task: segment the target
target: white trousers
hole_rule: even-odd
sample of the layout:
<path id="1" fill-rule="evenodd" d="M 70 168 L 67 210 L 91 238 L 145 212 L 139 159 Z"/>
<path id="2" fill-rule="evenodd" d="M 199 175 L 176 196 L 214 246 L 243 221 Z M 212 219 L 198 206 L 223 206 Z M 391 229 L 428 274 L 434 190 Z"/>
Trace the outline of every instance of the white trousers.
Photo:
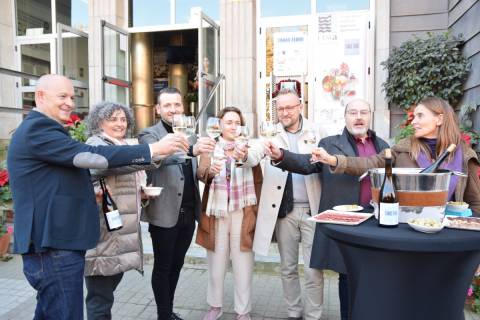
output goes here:
<path id="1" fill-rule="evenodd" d="M 207 299 L 208 304 L 213 307 L 222 307 L 224 294 L 224 281 L 229 259 L 231 256 L 234 278 L 234 308 L 236 313 L 240 315 L 249 313 L 251 310 L 251 290 L 253 273 L 254 259 L 253 251 L 245 252 L 240 250 L 240 239 L 241 227 L 243 216 L 243 209 L 228 213 L 228 217 L 216 219 L 215 242 L 215 251 L 207 250 L 208 276 Z"/>
<path id="2" fill-rule="evenodd" d="M 277 220 L 276 227 L 276 237 L 278 244 L 281 261 L 281 275 L 284 298 L 286 302 L 288 315 L 290 317 L 303 317 L 307 320 L 317 320 L 321 317 L 323 305 L 323 271 L 309 267 L 314 233 L 315 229 L 315 223 L 307 220 L 310 216 L 308 213 L 310 208 L 298 208 L 294 207 L 293 211 L 288 214 L 285 218 Z M 299 247 L 300 243 L 302 244 L 304 265 L 305 286 L 304 299 L 304 309 L 302 306 L 301 289 L 298 272 Z"/>

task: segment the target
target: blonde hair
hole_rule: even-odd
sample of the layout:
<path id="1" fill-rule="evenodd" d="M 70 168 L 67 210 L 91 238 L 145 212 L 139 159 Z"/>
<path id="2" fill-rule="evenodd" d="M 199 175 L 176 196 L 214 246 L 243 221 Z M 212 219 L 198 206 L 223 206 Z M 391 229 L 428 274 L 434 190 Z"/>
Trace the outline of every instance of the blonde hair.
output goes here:
<path id="1" fill-rule="evenodd" d="M 456 144 L 458 148 L 461 141 L 461 132 L 458 123 L 457 117 L 453 109 L 446 100 L 436 97 L 427 97 L 416 105 L 422 105 L 436 115 L 443 114 L 443 119 L 442 123 L 438 128 L 436 148 L 436 157 L 449 147 L 450 144 Z M 430 159 L 430 149 L 426 144 L 414 136 L 411 136 L 411 147 L 410 154 L 413 160 L 417 158 L 421 152 L 425 153 Z M 453 157 L 453 152 L 447 160 L 450 161 Z"/>

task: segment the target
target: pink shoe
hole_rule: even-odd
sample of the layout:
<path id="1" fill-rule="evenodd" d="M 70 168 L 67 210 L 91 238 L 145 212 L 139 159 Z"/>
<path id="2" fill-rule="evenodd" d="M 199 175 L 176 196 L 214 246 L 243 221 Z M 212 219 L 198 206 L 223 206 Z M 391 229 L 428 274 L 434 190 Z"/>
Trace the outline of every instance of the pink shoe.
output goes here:
<path id="1" fill-rule="evenodd" d="M 216 320 L 220 318 L 223 314 L 222 308 L 220 307 L 210 307 L 210 308 L 203 318 L 203 320 Z"/>
<path id="2" fill-rule="evenodd" d="M 237 314 L 236 320 L 251 320 L 251 318 L 249 314 L 247 313 L 248 314 L 238 315 Z"/>

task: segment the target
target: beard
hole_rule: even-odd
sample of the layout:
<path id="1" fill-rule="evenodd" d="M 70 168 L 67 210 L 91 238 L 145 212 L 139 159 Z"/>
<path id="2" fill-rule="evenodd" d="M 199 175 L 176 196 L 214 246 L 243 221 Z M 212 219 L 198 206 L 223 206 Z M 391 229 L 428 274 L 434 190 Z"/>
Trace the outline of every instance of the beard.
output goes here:
<path id="1" fill-rule="evenodd" d="M 351 134 L 355 136 L 359 136 L 366 135 L 368 131 L 368 127 L 364 127 L 360 128 L 354 127 L 348 128 L 347 126 L 347 129 Z"/>

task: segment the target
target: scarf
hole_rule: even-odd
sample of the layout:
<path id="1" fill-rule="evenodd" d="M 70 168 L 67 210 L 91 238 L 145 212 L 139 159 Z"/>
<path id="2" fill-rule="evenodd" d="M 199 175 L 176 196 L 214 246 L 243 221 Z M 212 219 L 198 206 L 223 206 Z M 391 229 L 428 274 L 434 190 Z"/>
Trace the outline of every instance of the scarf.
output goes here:
<path id="1" fill-rule="evenodd" d="M 210 185 L 206 211 L 207 216 L 226 217 L 228 213 L 242 209 L 247 206 L 256 205 L 257 201 L 255 192 L 253 174 L 252 168 L 246 167 L 237 168 L 235 164 L 235 159 L 231 158 L 227 158 L 226 163 L 219 174 L 215 177 Z"/>
<path id="2" fill-rule="evenodd" d="M 441 169 L 447 169 L 447 170 L 463 172 L 463 157 L 461 145 L 455 150 L 453 159 L 449 162 L 444 161 L 440 166 Z M 432 164 L 433 160 L 429 159 L 425 153 L 422 150 L 416 160 L 417 163 L 420 168 L 425 168 Z M 458 182 L 459 176 L 452 175 L 450 179 L 448 191 L 448 198 L 449 200 L 453 199 L 453 196 Z"/>

